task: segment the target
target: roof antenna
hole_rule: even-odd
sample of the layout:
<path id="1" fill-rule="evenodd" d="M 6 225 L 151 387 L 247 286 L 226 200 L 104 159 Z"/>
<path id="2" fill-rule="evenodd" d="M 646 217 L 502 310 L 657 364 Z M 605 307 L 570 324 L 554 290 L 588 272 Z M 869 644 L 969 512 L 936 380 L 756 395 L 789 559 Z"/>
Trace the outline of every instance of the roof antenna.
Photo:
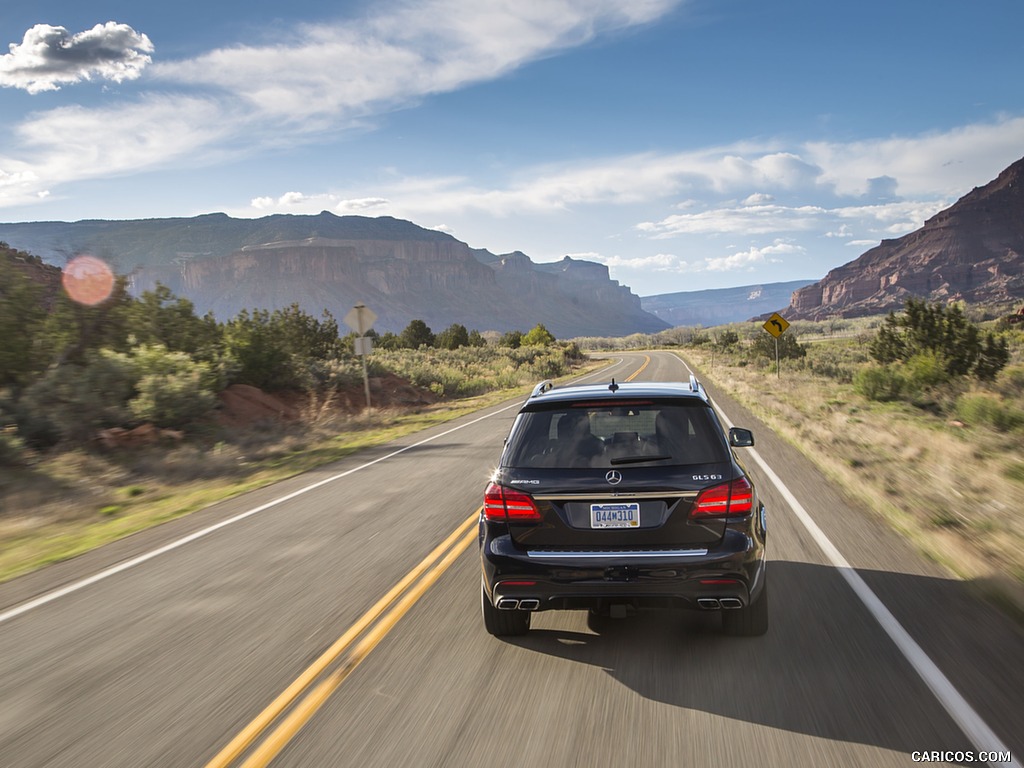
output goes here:
<path id="1" fill-rule="evenodd" d="M 612 378 L 611 383 L 609 386 L 609 390 L 613 392 L 613 393 L 617 391 L 619 389 L 619 385 L 616 384 L 614 378 Z"/>

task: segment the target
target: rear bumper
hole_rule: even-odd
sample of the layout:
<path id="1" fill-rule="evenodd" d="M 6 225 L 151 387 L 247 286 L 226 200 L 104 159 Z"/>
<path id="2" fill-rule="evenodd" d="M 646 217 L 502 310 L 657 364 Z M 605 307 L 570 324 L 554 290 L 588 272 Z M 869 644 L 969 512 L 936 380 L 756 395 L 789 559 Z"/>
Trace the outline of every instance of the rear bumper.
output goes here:
<path id="1" fill-rule="evenodd" d="M 507 534 L 490 537 L 484 532 L 481 542 L 481 559 L 484 588 L 494 605 L 506 608 L 525 600 L 530 610 L 603 608 L 611 604 L 631 604 L 637 607 L 736 608 L 745 606 L 757 598 L 764 582 L 764 542 L 740 531 L 728 530 L 721 542 L 711 549 L 695 549 L 600 552 L 570 551 L 530 551 L 518 548 Z"/>

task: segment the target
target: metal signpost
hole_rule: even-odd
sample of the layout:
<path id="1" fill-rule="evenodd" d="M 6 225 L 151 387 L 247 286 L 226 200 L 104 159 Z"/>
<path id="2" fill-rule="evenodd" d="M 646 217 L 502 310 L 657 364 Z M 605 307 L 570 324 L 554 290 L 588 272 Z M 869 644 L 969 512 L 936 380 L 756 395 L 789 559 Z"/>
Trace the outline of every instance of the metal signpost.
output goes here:
<path id="1" fill-rule="evenodd" d="M 779 338 L 788 328 L 790 324 L 787 320 L 777 313 L 773 313 L 771 317 L 763 324 L 763 328 L 775 338 L 776 363 L 777 375 L 778 379 L 781 375 L 781 371 L 779 349 Z"/>
<path id="2" fill-rule="evenodd" d="M 363 376 L 367 410 L 371 410 L 370 388 L 368 378 L 367 356 L 372 350 L 372 338 L 368 338 L 364 335 L 371 329 L 377 317 L 375 313 L 360 302 L 345 315 L 344 322 L 360 335 L 355 340 L 355 353 L 362 358 Z"/>

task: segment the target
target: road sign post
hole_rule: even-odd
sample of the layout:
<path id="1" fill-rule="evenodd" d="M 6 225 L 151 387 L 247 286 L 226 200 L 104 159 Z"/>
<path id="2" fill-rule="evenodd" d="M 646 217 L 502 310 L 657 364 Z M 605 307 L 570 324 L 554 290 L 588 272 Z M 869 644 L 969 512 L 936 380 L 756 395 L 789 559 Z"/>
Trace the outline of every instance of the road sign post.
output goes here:
<path id="1" fill-rule="evenodd" d="M 783 333 L 787 330 L 790 324 L 787 320 L 777 313 L 773 313 L 769 319 L 763 324 L 763 328 L 774 337 L 775 341 L 776 363 L 777 378 L 781 378 L 781 371 L 779 345 L 779 339 Z"/>
<path id="2" fill-rule="evenodd" d="M 363 377 L 367 411 L 371 410 L 371 400 L 368 373 L 367 356 L 372 349 L 372 339 L 365 336 L 377 318 L 376 314 L 360 302 L 345 315 L 344 322 L 360 335 L 355 340 L 355 353 L 362 358 Z"/>

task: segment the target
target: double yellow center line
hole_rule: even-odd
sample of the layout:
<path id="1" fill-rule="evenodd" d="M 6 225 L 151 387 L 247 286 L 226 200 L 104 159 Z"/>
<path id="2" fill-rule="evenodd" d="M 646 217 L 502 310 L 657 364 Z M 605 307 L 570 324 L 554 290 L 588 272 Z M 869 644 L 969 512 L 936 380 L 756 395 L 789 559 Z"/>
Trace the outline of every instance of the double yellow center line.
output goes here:
<path id="1" fill-rule="evenodd" d="M 267 729 L 277 722 L 276 726 L 259 745 L 248 754 L 240 768 L 255 768 L 268 765 L 323 705 L 356 667 L 379 643 L 395 625 L 470 545 L 477 536 L 475 525 L 480 512 L 479 508 L 372 607 L 207 764 L 206 768 L 227 768 L 240 758 Z M 295 703 L 347 650 L 344 660 L 299 702 Z"/>
<path id="2" fill-rule="evenodd" d="M 651 356 L 644 354 L 645 360 L 641 367 L 632 374 L 628 376 L 625 380 L 627 382 L 633 381 L 637 377 L 644 371 L 651 361 Z"/>
<path id="3" fill-rule="evenodd" d="M 264 768 L 274 759 L 326 702 L 364 658 L 373 650 L 394 626 L 471 544 L 478 535 L 474 526 L 482 510 L 478 509 L 375 604 L 208 763 L 205 768 L 229 768 L 246 755 L 239 768 Z M 645 354 L 645 363 L 625 381 L 630 381 L 637 377 L 652 360 Z M 257 746 L 253 746 L 276 722 L 275 726 Z M 327 675 L 328 670 L 344 655 L 344 659 Z"/>

